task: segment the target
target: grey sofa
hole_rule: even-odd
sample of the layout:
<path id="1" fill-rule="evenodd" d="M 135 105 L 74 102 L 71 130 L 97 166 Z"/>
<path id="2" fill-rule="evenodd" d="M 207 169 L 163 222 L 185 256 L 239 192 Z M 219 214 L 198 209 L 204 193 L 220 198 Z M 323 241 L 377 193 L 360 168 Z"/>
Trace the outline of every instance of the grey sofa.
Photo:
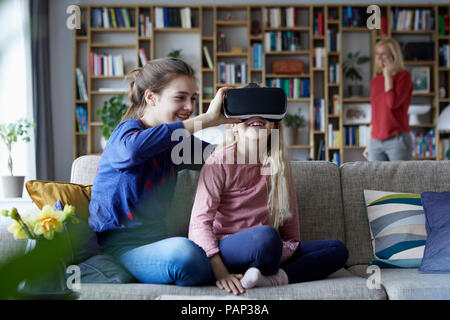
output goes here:
<path id="1" fill-rule="evenodd" d="M 409 299 L 450 299 L 450 275 L 440 274 L 420 274 L 417 269 L 381 269 L 381 285 L 377 287 L 369 286 L 367 279 L 370 275 L 367 268 L 373 256 L 369 227 L 365 210 L 363 195 L 363 189 L 417 193 L 425 191 L 450 191 L 450 161 L 369 162 L 360 162 L 346 163 L 340 167 L 328 162 L 300 162 L 291 162 L 298 202 L 301 240 L 305 241 L 331 238 L 341 240 L 348 246 L 349 258 L 345 267 L 323 280 L 294 284 L 283 286 L 251 289 L 239 297 L 251 299 L 289 300 L 304 299 L 356 299 L 360 300 Z M 229 294 L 213 286 L 195 287 L 181 287 L 170 285 L 160 285 L 133 283 L 121 284 L 95 284 L 83 283 L 81 291 L 82 299 L 175 299 L 199 297 L 213 299 L 234 298 Z M 176 192 L 172 207 L 167 218 L 171 236 L 187 236 L 188 225 L 199 172 L 184 170 L 179 173 Z M 81 184 L 92 184 L 99 156 L 84 156 L 75 160 L 72 167 L 71 182 Z M 5 224 L 0 222 L 0 255 L 4 256 L 17 249 L 17 244 L 7 232 Z"/>

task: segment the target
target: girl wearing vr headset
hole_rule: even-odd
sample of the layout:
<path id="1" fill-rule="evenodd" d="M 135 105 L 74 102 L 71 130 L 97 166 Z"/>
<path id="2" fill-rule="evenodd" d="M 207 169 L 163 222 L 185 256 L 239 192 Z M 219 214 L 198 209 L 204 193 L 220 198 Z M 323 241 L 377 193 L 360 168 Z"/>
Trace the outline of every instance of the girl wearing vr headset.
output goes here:
<path id="1" fill-rule="evenodd" d="M 336 240 L 325 240 L 306 242 L 300 242 L 297 202 L 295 190 L 282 143 L 281 122 L 273 122 L 255 115 L 239 124 L 228 125 L 224 144 L 212 153 L 201 170 L 198 187 L 193 207 L 189 230 L 189 238 L 202 247 L 210 260 L 217 287 L 234 294 L 239 294 L 252 287 L 282 285 L 324 278 L 342 267 L 349 255 L 344 244 Z M 272 129 L 279 130 L 279 145 L 271 140 Z M 263 148 L 258 150 L 260 144 Z"/>
<path id="2" fill-rule="evenodd" d="M 139 282 L 184 285 L 198 285 L 207 282 L 212 275 L 209 262 L 203 250 L 186 238 L 180 237 L 167 238 L 165 219 L 168 207 L 171 202 L 175 187 L 177 171 L 182 170 L 186 166 L 173 164 L 170 152 L 179 141 L 172 141 L 172 134 L 179 129 L 184 133 L 183 141 L 191 144 L 200 143 L 204 149 L 209 144 L 191 136 L 186 137 L 195 132 L 194 121 L 201 121 L 203 128 L 241 121 L 228 119 L 221 114 L 222 100 L 227 88 L 220 89 L 211 103 L 207 112 L 194 118 L 190 118 L 194 110 L 197 89 L 194 70 L 182 60 L 170 58 L 152 60 L 142 68 L 133 71 L 129 94 L 131 105 L 109 139 L 100 160 L 91 195 L 89 224 L 97 234 L 99 243 L 104 251 L 113 255 Z"/>

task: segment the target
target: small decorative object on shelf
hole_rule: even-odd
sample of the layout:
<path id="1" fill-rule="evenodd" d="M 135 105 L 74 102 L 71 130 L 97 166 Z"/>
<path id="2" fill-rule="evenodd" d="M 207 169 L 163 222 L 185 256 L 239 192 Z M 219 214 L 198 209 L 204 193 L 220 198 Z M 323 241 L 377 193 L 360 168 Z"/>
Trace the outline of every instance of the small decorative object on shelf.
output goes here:
<path id="1" fill-rule="evenodd" d="M 22 195 L 24 179 L 24 176 L 14 176 L 13 172 L 12 147 L 14 143 L 17 143 L 19 138 L 22 137 L 22 141 L 26 142 L 30 142 L 31 138 L 30 137 L 31 132 L 28 131 L 35 127 L 35 124 L 25 119 L 20 119 L 15 122 L 7 124 L 0 124 L 0 138 L 5 144 L 7 148 L 8 152 L 8 167 L 10 175 L 8 176 L 2 176 L 2 182 L 4 197 L 9 198 L 17 197 L 21 197 Z"/>
<path id="2" fill-rule="evenodd" d="M 347 60 L 344 62 L 343 67 L 344 76 L 352 82 L 348 87 L 348 92 L 351 97 L 360 97 L 364 94 L 362 93 L 363 87 L 359 82 L 362 81 L 361 71 L 359 66 L 370 61 L 370 58 L 366 56 L 360 56 L 360 52 L 358 51 L 354 53 L 349 52 L 347 56 Z"/>
<path id="3" fill-rule="evenodd" d="M 174 49 L 168 53 L 168 57 L 177 58 L 177 59 L 181 59 L 181 55 L 182 49 Z"/>
<path id="4" fill-rule="evenodd" d="M 66 227 L 67 222 L 76 224 L 80 221 L 74 216 L 75 212 L 75 207 L 68 205 L 64 206 L 64 210 L 53 210 L 50 205 L 45 205 L 41 211 L 21 216 L 15 207 L 10 211 L 6 210 L 2 210 L 2 215 L 13 218 L 13 222 L 8 229 L 15 239 L 27 239 L 25 254 L 36 263 L 27 267 L 31 268 L 35 271 L 27 273 L 35 276 L 26 277 L 20 282 L 17 288 L 16 297 L 22 299 L 78 299 L 78 294 L 67 287 L 66 274 L 66 263 L 71 261 L 69 250 L 72 246 Z M 37 253 L 42 254 L 38 258 Z"/>
<path id="5" fill-rule="evenodd" d="M 301 113 L 301 109 L 298 109 L 298 113 L 294 114 L 286 113 L 285 118 L 284 116 L 283 121 L 285 128 L 284 130 L 285 134 L 284 139 L 286 145 L 288 146 L 292 145 L 296 145 L 298 140 L 299 130 L 298 130 L 306 125 L 306 123 L 305 119 Z"/>

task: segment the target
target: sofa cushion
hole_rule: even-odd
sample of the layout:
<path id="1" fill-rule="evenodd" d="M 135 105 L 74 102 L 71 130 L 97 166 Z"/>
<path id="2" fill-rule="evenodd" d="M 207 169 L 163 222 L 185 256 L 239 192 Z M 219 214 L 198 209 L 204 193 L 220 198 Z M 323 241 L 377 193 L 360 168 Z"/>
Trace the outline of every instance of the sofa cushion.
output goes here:
<path id="1" fill-rule="evenodd" d="M 12 258 L 25 253 L 25 251 L 27 240 L 23 239 L 16 240 L 13 235 L 8 231 L 8 227 L 14 222 L 10 217 L 6 217 L 0 214 L 0 265 Z"/>
<path id="2" fill-rule="evenodd" d="M 445 191 L 450 189 L 450 161 L 395 161 L 391 162 L 383 161 L 365 162 L 351 162 L 343 164 L 340 169 L 341 176 L 342 196 L 345 225 L 346 244 L 349 252 L 348 266 L 359 264 L 368 264 L 374 257 L 370 234 L 369 225 L 365 209 L 363 190 L 383 190 L 395 192 L 420 193 L 427 191 Z"/>
<path id="3" fill-rule="evenodd" d="M 340 178 L 339 167 L 332 163 L 323 161 L 291 161 L 291 166 L 298 205 L 300 232 L 300 237 L 301 241 L 308 241 L 326 239 L 335 239 L 340 240 L 345 243 L 344 222 L 341 195 Z"/>
<path id="4" fill-rule="evenodd" d="M 450 273 L 450 192 L 424 192 L 421 195 L 423 205 L 425 210 L 426 222 L 426 229 L 428 233 L 424 256 L 421 264 L 419 270 L 424 273 Z"/>
<path id="5" fill-rule="evenodd" d="M 54 205 L 59 199 L 64 206 L 69 204 L 74 206 L 78 217 L 87 223 L 89 215 L 89 205 L 92 186 L 90 185 L 82 185 L 65 182 L 59 182 L 36 180 L 28 180 L 25 185 L 30 197 L 40 210 L 46 205 Z"/>
<path id="6" fill-rule="evenodd" d="M 422 259 L 425 246 L 426 235 L 425 224 L 425 216 L 420 198 L 420 194 L 400 193 L 371 190 L 364 190 L 364 196 L 374 251 L 375 259 L 370 263 L 383 267 L 400 267 L 415 268 L 419 267 Z"/>
<path id="7" fill-rule="evenodd" d="M 326 279 L 283 286 L 256 288 L 250 289 L 238 297 L 262 300 L 316 300 L 320 299 L 329 300 L 384 300 L 386 297 L 384 290 L 369 290 L 366 285 L 366 280 L 355 276 L 345 269 L 340 269 Z M 163 295 L 198 296 L 218 296 L 233 297 L 225 291 L 219 289 L 215 286 L 186 287 L 182 286 L 168 285 L 144 284 L 139 283 L 135 284 L 87 284 L 83 283 L 81 287 L 81 299 L 112 299 L 119 300 L 130 299 L 135 300 L 156 299 Z"/>

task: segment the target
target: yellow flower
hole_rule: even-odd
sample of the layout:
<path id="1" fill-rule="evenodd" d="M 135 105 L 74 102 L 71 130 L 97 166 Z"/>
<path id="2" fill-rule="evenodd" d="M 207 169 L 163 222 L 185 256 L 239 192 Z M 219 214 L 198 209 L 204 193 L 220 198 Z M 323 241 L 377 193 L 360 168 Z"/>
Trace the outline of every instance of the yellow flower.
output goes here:
<path id="1" fill-rule="evenodd" d="M 52 240 L 55 232 L 63 232 L 63 223 L 65 219 L 65 215 L 63 211 L 54 211 L 50 205 L 45 205 L 41 212 L 37 214 L 38 220 L 34 225 L 33 232 L 38 236 L 43 235 L 47 240 Z"/>
<path id="2" fill-rule="evenodd" d="M 12 224 L 8 227 L 8 231 L 13 234 L 13 235 L 15 239 L 24 239 L 28 238 L 25 232 L 18 222 L 15 219 Z"/>

